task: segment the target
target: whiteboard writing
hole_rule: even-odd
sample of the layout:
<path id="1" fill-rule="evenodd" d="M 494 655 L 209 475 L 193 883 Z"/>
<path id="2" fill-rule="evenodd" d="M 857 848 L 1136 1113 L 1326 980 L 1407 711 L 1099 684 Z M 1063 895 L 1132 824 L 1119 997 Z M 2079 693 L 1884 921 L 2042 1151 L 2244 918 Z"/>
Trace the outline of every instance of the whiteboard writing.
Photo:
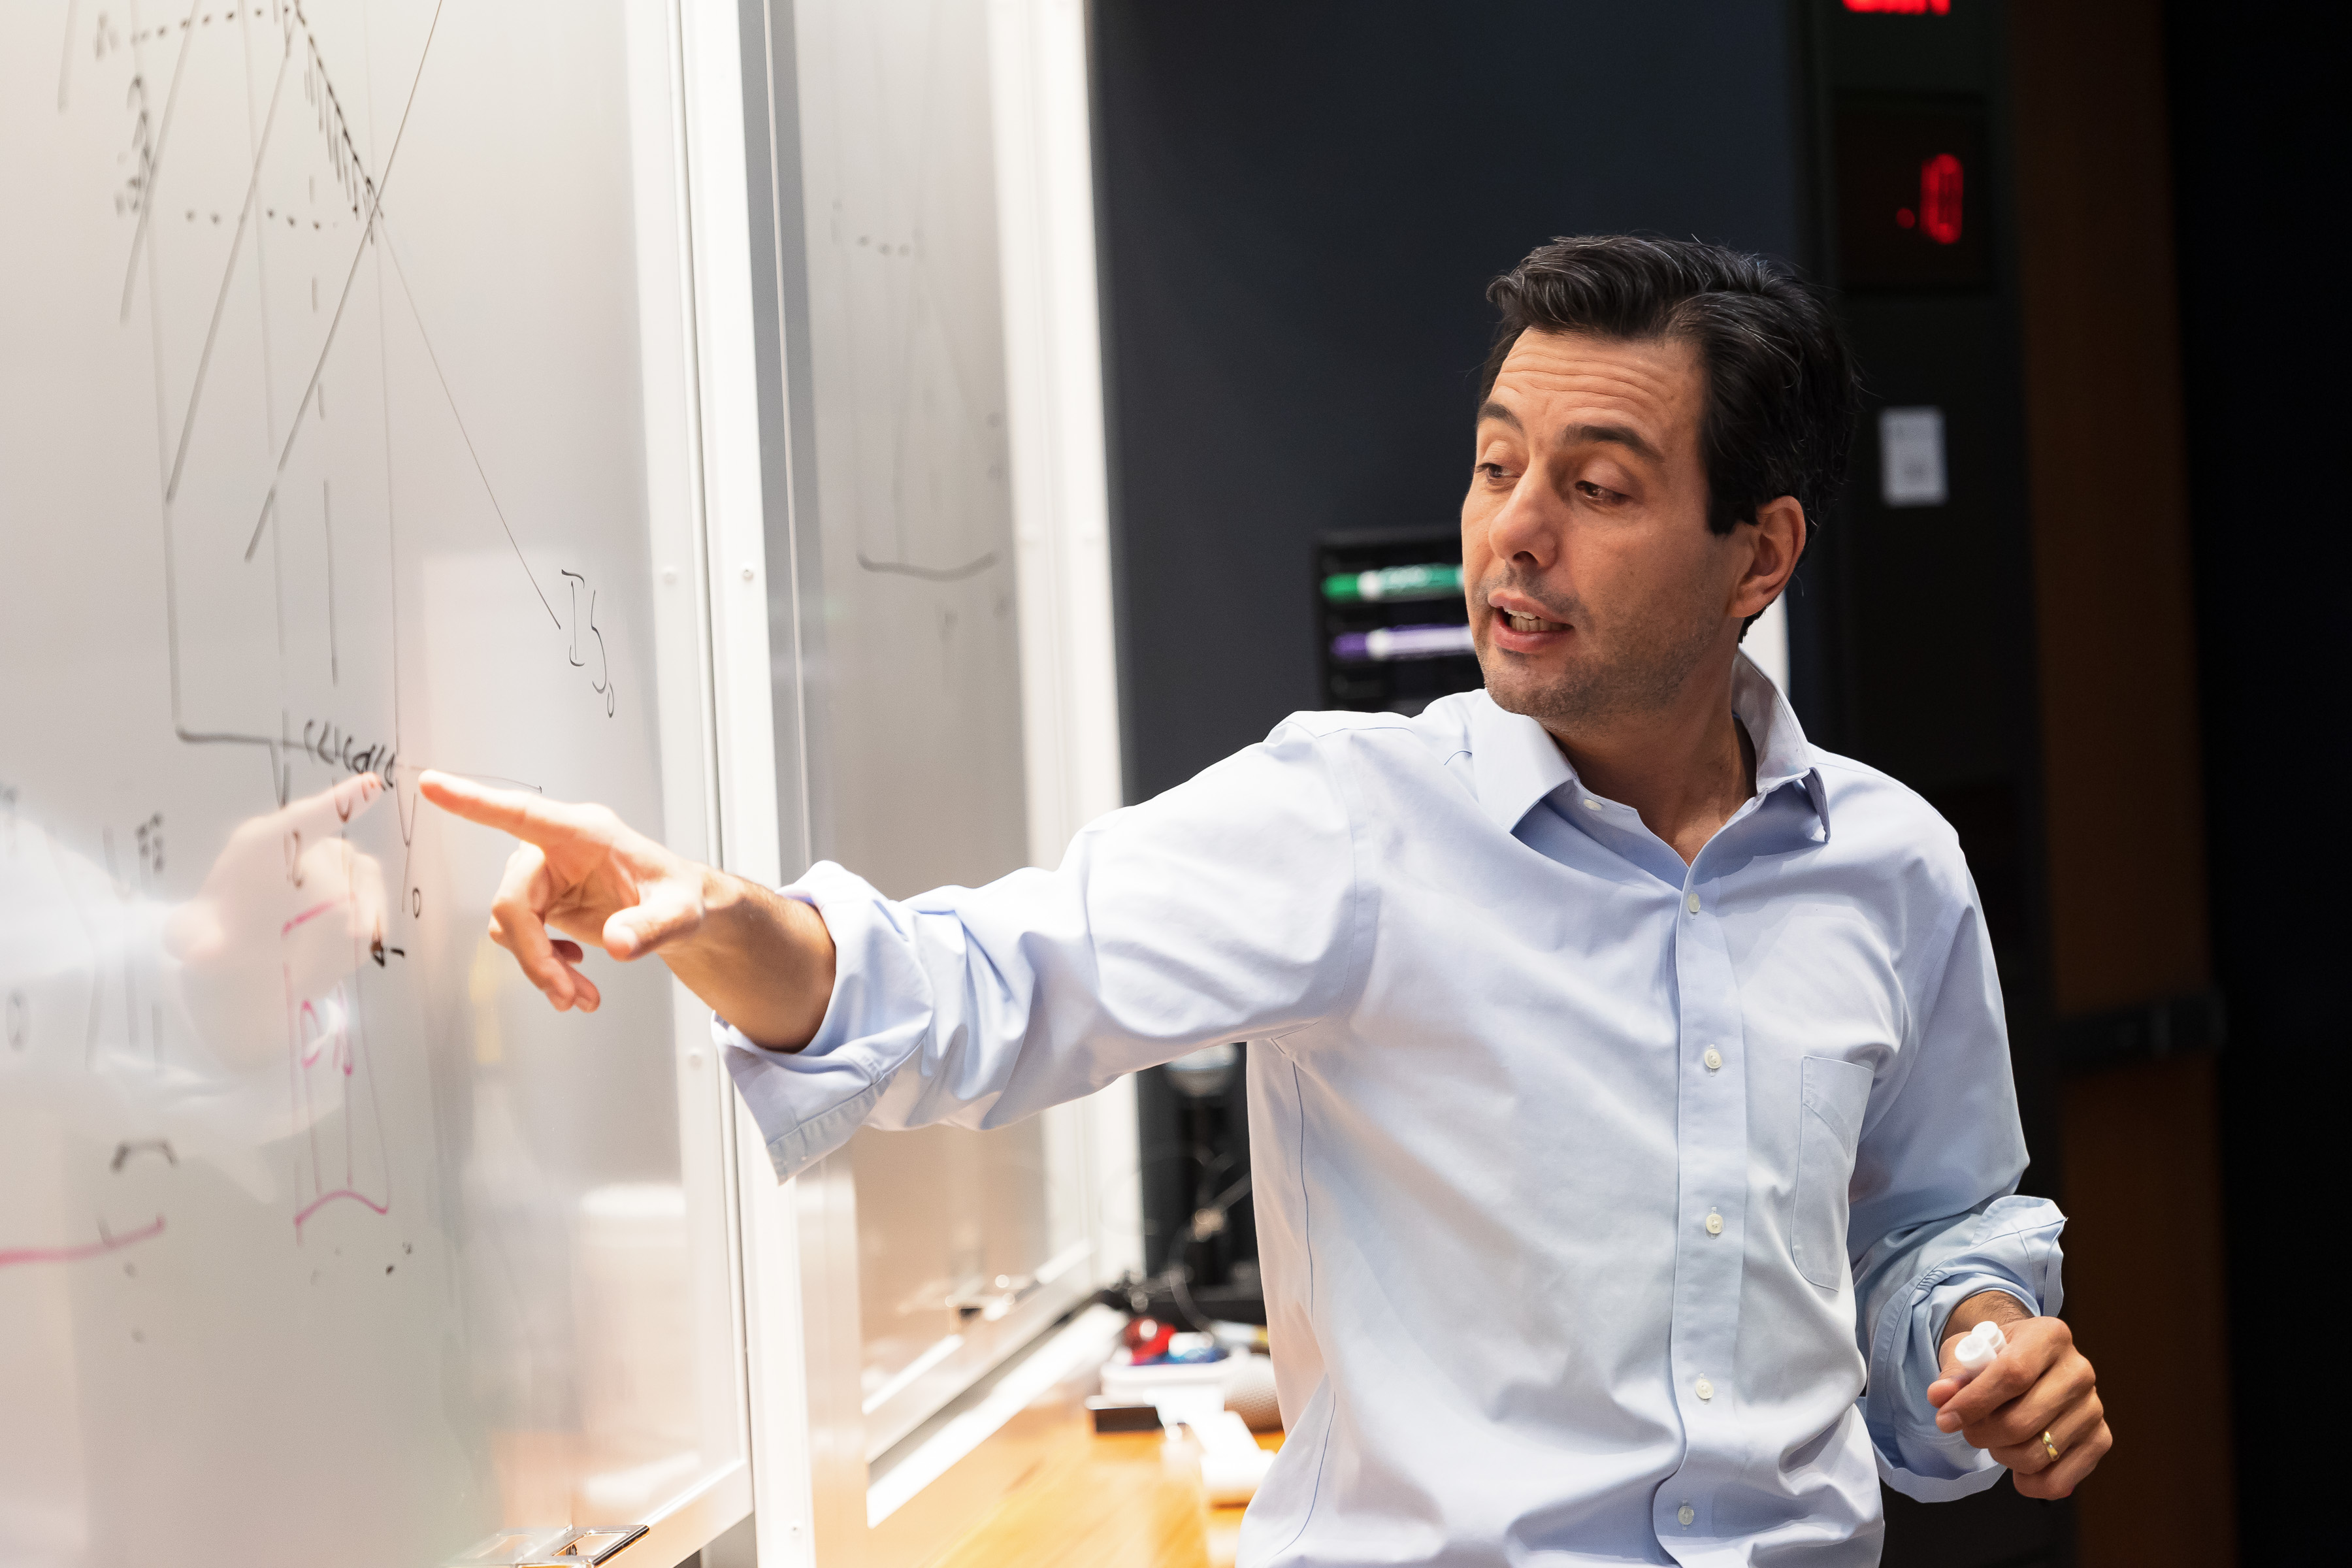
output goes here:
<path id="1" fill-rule="evenodd" d="M 605 1008 L 559 1020 L 516 982 L 483 934 L 505 845 L 424 808 L 414 780 L 427 766 L 663 817 L 644 405 L 639 226 L 676 203 L 636 185 L 640 137 L 668 134 L 634 99 L 626 40 L 662 24 L 657 0 L 29 0 L 0 9 L 0 1562 L 89 1565 L 142 1559 L 160 1538 L 200 1543 L 205 1560 L 437 1563 L 504 1524 L 652 1510 L 737 1458 L 725 1302 L 726 1258 L 690 1236 L 677 1040 L 668 984 L 651 969 L 601 975 Z M 661 1194 L 633 1207 L 628 1244 L 676 1260 L 679 1308 L 652 1319 L 611 1309 L 601 1194 Z M 592 1384 L 648 1354 L 679 1372 L 663 1397 L 614 1407 Z"/>

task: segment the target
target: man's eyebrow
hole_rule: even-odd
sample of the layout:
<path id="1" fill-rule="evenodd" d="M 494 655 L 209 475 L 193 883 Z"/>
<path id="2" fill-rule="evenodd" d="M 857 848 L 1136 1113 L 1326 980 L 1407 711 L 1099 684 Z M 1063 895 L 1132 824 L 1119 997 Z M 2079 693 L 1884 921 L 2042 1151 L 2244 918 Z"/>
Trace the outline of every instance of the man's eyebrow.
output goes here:
<path id="1" fill-rule="evenodd" d="M 1494 399 L 1489 399 L 1479 408 L 1476 422 L 1482 424 L 1490 420 L 1498 421 L 1524 433 L 1521 422 L 1516 414 L 1507 406 Z"/>
<path id="2" fill-rule="evenodd" d="M 1613 425 L 1583 424 L 1565 427 L 1560 434 L 1560 445 L 1567 446 L 1597 443 L 1622 445 L 1635 454 L 1654 462 L 1663 462 L 1662 454 L 1638 432 L 1628 426 Z"/>

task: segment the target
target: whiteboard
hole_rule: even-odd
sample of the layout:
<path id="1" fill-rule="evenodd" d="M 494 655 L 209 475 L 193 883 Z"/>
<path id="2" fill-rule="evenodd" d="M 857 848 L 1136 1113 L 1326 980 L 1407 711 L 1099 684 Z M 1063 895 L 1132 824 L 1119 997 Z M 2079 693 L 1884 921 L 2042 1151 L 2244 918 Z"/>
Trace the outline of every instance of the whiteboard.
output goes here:
<path id="1" fill-rule="evenodd" d="M 675 17 L 656 0 L 226 0 L 19 3 L 0 16 L 0 1559 L 13 1564 L 191 1560 L 436 1563 L 505 1527 L 662 1521 L 673 1561 L 748 1507 L 722 1087 L 700 1015 L 657 967 L 601 966 L 598 1015 L 552 1015 L 482 932 L 508 843 L 422 806 L 414 779 L 426 766 L 604 803 L 690 853 L 708 853 L 709 741 L 680 261 Z"/>
<path id="2" fill-rule="evenodd" d="M 817 0 L 793 7 L 805 262 L 813 310 L 807 341 L 821 605 L 826 677 L 810 691 L 815 724 L 809 765 L 814 847 L 899 898 L 953 882 L 978 886 L 1029 863 L 1021 657 L 985 10 L 956 0 Z M 908 1131 L 859 1131 L 844 1152 L 857 1214 L 858 1443 L 874 1462 L 1097 1285 L 1085 1213 L 1072 1112 L 982 1132 L 945 1125 Z"/>
<path id="3" fill-rule="evenodd" d="M 1035 624 L 1055 611 L 1022 576 L 1013 452 L 1023 418 L 1013 399 L 994 114 L 991 9 L 971 0 L 807 0 L 769 13 L 767 83 L 772 84 L 782 214 L 780 272 L 799 277 L 809 299 L 805 333 L 781 345 L 805 429 L 793 466 L 807 494 L 796 543 L 807 612 L 793 628 L 803 649 L 821 650 L 803 688 L 809 855 L 840 861 L 892 896 L 992 880 L 1029 863 L 1057 861 L 1070 827 L 1035 843 L 1028 696 L 1069 679 L 1030 657 Z M 803 1202 L 840 1232 L 809 1241 L 834 1336 L 814 1343 L 807 1359 L 811 1421 L 828 1450 L 845 1454 L 865 1524 L 881 1526 L 942 1467 L 931 1445 L 950 1407 L 1119 1271 L 1105 1217 L 1116 1194 L 1134 1187 L 1131 1090 L 984 1132 L 946 1124 L 906 1131 L 867 1128 L 800 1181 Z M 892 1552 L 853 1530 L 821 1553 Z M 1085 655 L 1107 669 L 1113 660 L 1107 623 Z M 925 1533 L 898 1554 L 918 1559 L 939 1544 Z M 1115 710 L 1097 740 L 1116 752 Z"/>

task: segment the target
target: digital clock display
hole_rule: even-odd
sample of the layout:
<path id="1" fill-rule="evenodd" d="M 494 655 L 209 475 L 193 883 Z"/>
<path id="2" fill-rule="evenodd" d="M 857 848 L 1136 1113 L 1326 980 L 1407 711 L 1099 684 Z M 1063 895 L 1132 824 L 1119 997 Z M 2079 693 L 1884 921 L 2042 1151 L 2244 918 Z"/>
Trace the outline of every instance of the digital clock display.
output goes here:
<path id="1" fill-rule="evenodd" d="M 1874 100 L 1841 104 L 1835 121 L 1836 204 L 1842 281 L 1852 289 L 1979 288 L 1990 282 L 1984 115 L 1980 104 L 1960 99 L 1896 102 Z"/>

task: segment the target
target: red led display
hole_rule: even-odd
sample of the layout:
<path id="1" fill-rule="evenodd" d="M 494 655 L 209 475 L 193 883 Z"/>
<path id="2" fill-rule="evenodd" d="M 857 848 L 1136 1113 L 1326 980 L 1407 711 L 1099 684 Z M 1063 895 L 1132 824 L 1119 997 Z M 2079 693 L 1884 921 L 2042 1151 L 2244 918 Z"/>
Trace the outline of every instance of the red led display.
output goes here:
<path id="1" fill-rule="evenodd" d="M 1962 233 L 1963 166 L 1959 159 L 1946 152 L 1927 160 L 1920 169 L 1919 224 L 1928 238 L 1941 245 L 1958 244 Z"/>
<path id="2" fill-rule="evenodd" d="M 1843 0 L 1844 7 L 1848 12 L 1903 15 L 1949 15 L 1951 0 Z"/>
<path id="3" fill-rule="evenodd" d="M 1848 289 L 1979 288 L 1990 281 L 1990 252 L 1986 238 L 1987 201 L 1984 121 L 1980 101 L 1951 96 L 1850 98 L 1840 102 L 1835 122 L 1836 200 L 1841 280 Z"/>

